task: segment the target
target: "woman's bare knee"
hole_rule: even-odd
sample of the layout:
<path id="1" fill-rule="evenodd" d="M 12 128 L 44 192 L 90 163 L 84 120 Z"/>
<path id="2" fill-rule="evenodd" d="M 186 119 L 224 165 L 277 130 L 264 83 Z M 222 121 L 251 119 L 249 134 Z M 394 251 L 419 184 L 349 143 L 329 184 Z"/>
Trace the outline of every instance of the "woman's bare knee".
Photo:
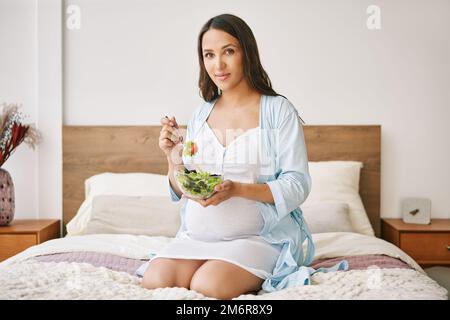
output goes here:
<path id="1" fill-rule="evenodd" d="M 222 281 L 218 278 L 214 277 L 214 275 L 208 275 L 204 273 L 195 273 L 191 281 L 190 289 L 202 294 L 207 297 L 223 300 L 229 300 L 239 296 L 245 292 L 242 292 L 232 284 L 226 281 Z"/>
<path id="2" fill-rule="evenodd" d="M 212 277 L 205 276 L 204 274 L 194 274 L 190 284 L 190 289 L 195 291 L 207 297 L 226 300 L 234 298 L 234 292 L 230 292 L 226 287 L 226 283 L 221 283 L 216 279 Z"/>
<path id="3" fill-rule="evenodd" d="M 183 287 L 188 289 L 193 274 L 204 262 L 204 260 L 192 260 L 178 259 L 158 258 L 153 260 L 144 275 L 142 286 L 149 289 L 168 287 Z"/>
<path id="4" fill-rule="evenodd" d="M 263 280 L 232 264 L 226 262 L 215 260 L 210 260 L 195 272 L 191 280 L 190 289 L 198 292 L 208 297 L 227 300 L 249 292 L 259 290 Z"/>
<path id="5" fill-rule="evenodd" d="M 149 289 L 161 288 L 168 287 L 176 287 L 176 264 L 171 259 L 157 258 L 150 262 L 149 266 L 144 274 L 142 282 L 142 287 Z"/>

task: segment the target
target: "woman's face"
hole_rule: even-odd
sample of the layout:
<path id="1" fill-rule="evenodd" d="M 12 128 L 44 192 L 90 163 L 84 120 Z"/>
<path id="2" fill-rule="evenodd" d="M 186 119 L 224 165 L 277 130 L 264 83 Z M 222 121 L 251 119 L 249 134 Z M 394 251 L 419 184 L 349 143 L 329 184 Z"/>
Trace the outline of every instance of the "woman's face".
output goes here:
<path id="1" fill-rule="evenodd" d="M 243 54 L 238 40 L 229 34 L 221 30 L 214 29 L 210 29 L 203 35 L 202 42 L 202 51 L 205 69 L 212 80 L 222 91 L 226 91 L 235 87 L 243 81 L 245 77 L 244 75 Z"/>

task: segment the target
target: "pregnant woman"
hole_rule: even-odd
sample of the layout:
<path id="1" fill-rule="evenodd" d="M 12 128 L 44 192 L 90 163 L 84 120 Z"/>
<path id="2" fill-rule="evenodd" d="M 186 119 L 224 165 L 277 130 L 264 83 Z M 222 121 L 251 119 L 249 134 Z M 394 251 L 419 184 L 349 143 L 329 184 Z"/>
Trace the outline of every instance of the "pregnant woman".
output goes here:
<path id="1" fill-rule="evenodd" d="M 151 289 L 163 287 L 182 287 L 196 291 L 206 296 L 221 299 L 230 299 L 245 293 L 254 293 L 262 289 L 269 292 L 290 286 L 308 284 L 312 269 L 306 266 L 313 261 L 314 249 L 310 234 L 299 207 L 306 199 L 311 190 L 311 180 L 308 169 L 308 162 L 301 120 L 296 109 L 289 100 L 275 92 L 267 74 L 261 64 L 255 38 L 250 28 L 242 19 L 230 14 L 223 14 L 210 19 L 201 29 L 198 39 L 198 53 L 200 65 L 199 87 L 205 103 L 198 107 L 188 124 L 185 141 L 195 141 L 196 153 L 192 156 L 180 155 L 181 139 L 175 117 L 163 118 L 159 145 L 168 158 L 170 193 L 173 201 L 179 201 L 183 195 L 176 182 L 174 174 L 180 164 L 190 170 L 202 170 L 223 176 L 224 181 L 215 187 L 215 193 L 206 200 L 187 199 L 181 210 L 181 228 L 173 241 L 151 259 L 142 281 L 142 286 Z"/>

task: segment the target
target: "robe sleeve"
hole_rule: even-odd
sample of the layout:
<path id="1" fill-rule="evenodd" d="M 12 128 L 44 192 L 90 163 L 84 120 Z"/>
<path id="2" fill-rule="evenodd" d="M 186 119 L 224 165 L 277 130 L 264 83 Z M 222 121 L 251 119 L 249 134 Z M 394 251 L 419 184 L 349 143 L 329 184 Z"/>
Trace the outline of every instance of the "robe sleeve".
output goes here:
<path id="1" fill-rule="evenodd" d="M 287 107 L 281 109 L 280 122 L 275 131 L 276 164 L 277 171 L 275 180 L 266 182 L 271 190 L 274 199 L 278 221 L 300 206 L 307 198 L 310 192 L 312 184 L 311 178 L 309 173 L 308 160 L 303 128 L 297 111 L 287 99 L 286 101 Z"/>
<path id="2" fill-rule="evenodd" d="M 167 180 L 170 196 L 170 197 L 172 201 L 172 202 L 176 202 L 180 201 L 181 197 L 180 197 L 176 194 L 174 190 L 171 186 L 170 181 L 168 176 L 167 175 Z"/>

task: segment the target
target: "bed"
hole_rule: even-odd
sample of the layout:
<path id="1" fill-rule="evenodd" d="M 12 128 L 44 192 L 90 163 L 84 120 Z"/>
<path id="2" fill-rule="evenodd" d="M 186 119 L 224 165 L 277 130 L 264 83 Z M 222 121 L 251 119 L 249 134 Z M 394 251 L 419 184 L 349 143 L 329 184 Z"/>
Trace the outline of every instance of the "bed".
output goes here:
<path id="1" fill-rule="evenodd" d="M 171 241 L 177 228 L 176 206 L 164 203 L 168 200 L 167 186 L 163 179 L 167 169 L 165 156 L 157 149 L 160 126 L 64 126 L 63 131 L 63 228 L 65 237 L 48 241 L 28 249 L 0 263 L 0 299 L 210 299 L 194 291 L 181 288 L 144 289 L 140 287 L 141 278 L 135 274 L 148 262 L 150 252 L 155 253 Z M 317 181 L 315 193 L 311 192 L 311 200 L 303 206 L 306 222 L 310 224 L 316 249 L 314 260 L 310 266 L 316 269 L 331 266 L 343 259 L 348 260 L 350 270 L 313 274 L 311 285 L 300 286 L 269 293 L 262 290 L 255 294 L 243 294 L 235 300 L 291 299 L 447 299 L 449 293 L 429 277 L 417 263 L 403 251 L 380 238 L 380 210 L 381 126 L 331 126 L 304 126 L 312 179 Z M 341 193 L 325 191 L 327 182 L 332 187 L 339 186 Z M 115 225 L 107 219 L 113 215 L 117 218 Z M 152 216 L 142 220 L 143 211 Z M 148 194 L 133 193 L 145 189 Z M 336 180 L 329 179 L 332 171 Z M 127 212 L 126 220 L 122 212 Z"/>

